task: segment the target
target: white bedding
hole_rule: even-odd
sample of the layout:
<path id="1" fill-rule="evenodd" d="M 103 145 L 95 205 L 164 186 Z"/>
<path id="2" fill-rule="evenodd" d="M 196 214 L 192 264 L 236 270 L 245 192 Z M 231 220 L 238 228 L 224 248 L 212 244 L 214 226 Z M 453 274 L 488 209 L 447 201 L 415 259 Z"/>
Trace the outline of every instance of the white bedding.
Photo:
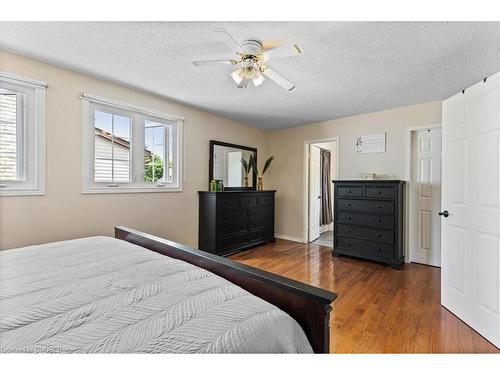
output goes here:
<path id="1" fill-rule="evenodd" d="M 0 252 L 0 352 L 135 353 L 251 353 L 312 352 L 311 346 L 298 323 L 281 310 L 222 278 L 190 264 L 164 256 L 123 241 L 107 237 L 92 237 Z"/>

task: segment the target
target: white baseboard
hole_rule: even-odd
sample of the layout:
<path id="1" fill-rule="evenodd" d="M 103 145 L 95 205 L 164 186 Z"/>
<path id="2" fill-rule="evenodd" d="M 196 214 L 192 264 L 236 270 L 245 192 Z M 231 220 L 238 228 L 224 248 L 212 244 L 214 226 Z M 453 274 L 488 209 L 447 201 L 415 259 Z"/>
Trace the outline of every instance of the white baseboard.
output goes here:
<path id="1" fill-rule="evenodd" d="M 283 239 L 296 242 L 302 243 L 302 238 L 301 238 L 290 236 L 279 234 L 275 234 L 275 238 Z"/>

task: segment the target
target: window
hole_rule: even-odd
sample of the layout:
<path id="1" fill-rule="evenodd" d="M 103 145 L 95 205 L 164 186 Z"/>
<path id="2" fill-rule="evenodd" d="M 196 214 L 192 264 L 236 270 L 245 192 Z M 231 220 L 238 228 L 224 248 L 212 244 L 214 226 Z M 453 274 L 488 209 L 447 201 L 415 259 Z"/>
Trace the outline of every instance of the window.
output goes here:
<path id="1" fill-rule="evenodd" d="M 46 84 L 44 83 L 0 72 L 0 195 L 37 195 L 44 194 L 45 133 L 45 94 Z"/>
<path id="2" fill-rule="evenodd" d="M 176 191 L 182 190 L 182 171 L 181 167 L 182 143 L 182 126 L 183 122 L 181 118 L 126 104 L 82 94 L 83 126 L 83 181 L 82 192 L 87 193 Z"/>

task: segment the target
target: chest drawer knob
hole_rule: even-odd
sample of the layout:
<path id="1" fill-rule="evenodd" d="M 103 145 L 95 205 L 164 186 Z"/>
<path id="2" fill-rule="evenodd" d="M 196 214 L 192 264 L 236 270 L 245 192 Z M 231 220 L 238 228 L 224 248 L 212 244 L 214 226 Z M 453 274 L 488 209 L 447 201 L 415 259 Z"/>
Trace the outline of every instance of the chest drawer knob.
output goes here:
<path id="1" fill-rule="evenodd" d="M 348 190 L 348 194 L 351 194 L 353 192 L 350 190 Z"/>
<path id="2" fill-rule="evenodd" d="M 379 195 L 383 193 L 380 191 L 378 191 L 377 194 L 379 194 Z"/>
<path id="3" fill-rule="evenodd" d="M 377 233 L 376 236 L 377 238 L 381 238 L 383 236 L 379 233 Z"/>
<path id="4" fill-rule="evenodd" d="M 349 243 L 348 241 L 347 246 L 350 247 L 351 245 L 350 241 Z"/>
<path id="5" fill-rule="evenodd" d="M 351 216 L 347 216 L 347 220 L 351 220 Z"/>
<path id="6" fill-rule="evenodd" d="M 380 209 L 381 207 L 381 205 L 379 204 L 377 204 L 377 208 Z"/>
<path id="7" fill-rule="evenodd" d="M 381 250 L 380 246 L 379 248 L 378 246 L 376 249 L 377 252 L 380 252 Z"/>
<path id="8" fill-rule="evenodd" d="M 349 208 L 350 207 L 353 205 L 350 203 L 347 204 Z"/>
<path id="9" fill-rule="evenodd" d="M 376 220 L 377 223 L 381 223 L 383 221 L 380 219 L 376 219 Z"/>
<path id="10" fill-rule="evenodd" d="M 353 231 L 350 229 L 349 228 L 347 232 L 350 233 Z"/>

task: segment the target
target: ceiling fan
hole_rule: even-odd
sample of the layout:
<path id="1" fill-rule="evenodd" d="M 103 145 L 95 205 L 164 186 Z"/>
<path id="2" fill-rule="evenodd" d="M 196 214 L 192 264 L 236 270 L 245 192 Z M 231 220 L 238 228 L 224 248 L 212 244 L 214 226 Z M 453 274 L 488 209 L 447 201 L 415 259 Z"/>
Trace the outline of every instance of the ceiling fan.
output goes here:
<path id="1" fill-rule="evenodd" d="M 240 43 L 224 28 L 217 28 L 213 31 L 223 33 L 233 49 L 234 47 L 237 58 L 223 58 L 211 60 L 205 60 L 191 61 L 194 66 L 204 66 L 221 64 L 239 66 L 237 70 L 233 71 L 230 75 L 235 82 L 238 88 L 246 88 L 251 80 L 256 87 L 263 83 L 266 77 L 268 78 L 289 92 L 293 91 L 296 87 L 293 83 L 275 71 L 266 64 L 271 59 L 281 58 L 293 56 L 302 53 L 301 49 L 296 43 L 289 44 L 266 50 L 264 50 L 262 42 L 257 40 L 246 40 Z"/>

